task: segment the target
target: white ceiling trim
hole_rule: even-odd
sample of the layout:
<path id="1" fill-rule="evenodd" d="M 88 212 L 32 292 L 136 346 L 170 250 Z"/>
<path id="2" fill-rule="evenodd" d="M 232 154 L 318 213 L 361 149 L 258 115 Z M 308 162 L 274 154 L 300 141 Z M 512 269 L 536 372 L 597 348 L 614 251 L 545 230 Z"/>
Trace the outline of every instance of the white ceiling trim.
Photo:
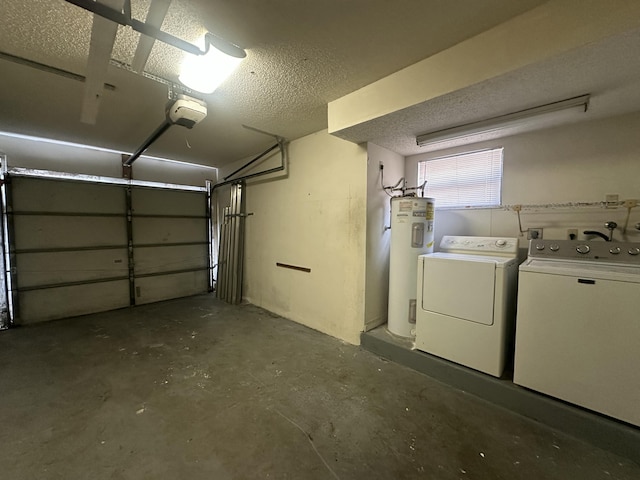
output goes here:
<path id="1" fill-rule="evenodd" d="M 117 32 L 118 25 L 106 19 L 94 15 L 89 56 L 87 62 L 85 86 L 81 114 L 81 122 L 93 125 L 96 121 L 104 89 L 110 59 Z M 106 0 L 104 4 L 116 9 L 122 9 L 125 0 Z"/>

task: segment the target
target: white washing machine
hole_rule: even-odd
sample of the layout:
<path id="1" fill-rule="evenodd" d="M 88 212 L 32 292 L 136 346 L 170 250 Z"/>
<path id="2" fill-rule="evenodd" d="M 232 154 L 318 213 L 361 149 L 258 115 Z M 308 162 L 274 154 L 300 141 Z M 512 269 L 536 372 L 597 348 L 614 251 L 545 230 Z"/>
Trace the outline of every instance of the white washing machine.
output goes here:
<path id="1" fill-rule="evenodd" d="M 635 425 L 640 427 L 640 243 L 532 240 L 530 245 L 528 260 L 520 266 L 514 373 L 514 383 Z"/>
<path id="2" fill-rule="evenodd" d="M 418 266 L 418 305 L 416 319 L 416 349 L 426 352 L 497 377 L 502 375 L 512 337 L 515 314 L 518 265 L 518 239 L 511 238 L 453 236 L 443 236 L 439 252 L 419 256 Z"/>

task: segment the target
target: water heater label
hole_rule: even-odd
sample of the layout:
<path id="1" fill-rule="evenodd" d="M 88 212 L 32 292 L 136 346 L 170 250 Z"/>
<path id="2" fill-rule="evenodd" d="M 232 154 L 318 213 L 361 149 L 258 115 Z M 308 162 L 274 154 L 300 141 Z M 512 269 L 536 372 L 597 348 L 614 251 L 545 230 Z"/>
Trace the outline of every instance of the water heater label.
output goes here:
<path id="1" fill-rule="evenodd" d="M 426 214 L 425 216 L 427 220 L 433 220 L 434 218 L 434 203 L 427 203 L 427 207 Z"/>
<path id="2" fill-rule="evenodd" d="M 409 201 L 400 201 L 399 204 L 399 211 L 402 212 L 411 212 L 413 208 L 413 203 L 410 199 Z"/>
<path id="3" fill-rule="evenodd" d="M 397 213 L 396 215 L 396 219 L 398 223 L 407 223 L 407 222 L 409 219 L 409 215 L 406 213 Z"/>

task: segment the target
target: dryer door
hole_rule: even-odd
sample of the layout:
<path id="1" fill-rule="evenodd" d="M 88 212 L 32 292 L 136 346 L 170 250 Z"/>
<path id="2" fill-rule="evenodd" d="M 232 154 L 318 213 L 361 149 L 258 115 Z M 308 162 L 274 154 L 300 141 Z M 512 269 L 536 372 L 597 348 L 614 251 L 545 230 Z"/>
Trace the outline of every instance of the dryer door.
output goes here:
<path id="1" fill-rule="evenodd" d="M 425 310 L 485 325 L 493 325 L 494 309 L 495 281 L 496 266 L 494 261 L 488 261 L 480 258 L 467 260 L 448 259 L 433 257 L 426 257 L 424 263 L 423 277 L 422 308 Z"/>

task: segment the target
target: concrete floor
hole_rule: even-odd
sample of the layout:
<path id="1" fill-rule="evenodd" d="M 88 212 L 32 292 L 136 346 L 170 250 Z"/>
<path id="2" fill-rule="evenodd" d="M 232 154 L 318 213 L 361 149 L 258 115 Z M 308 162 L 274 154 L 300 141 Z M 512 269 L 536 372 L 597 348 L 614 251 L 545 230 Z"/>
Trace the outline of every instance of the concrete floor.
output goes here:
<path id="1" fill-rule="evenodd" d="M 596 448 L 445 385 L 412 370 L 249 305 L 233 308 L 206 295 L 0 332 L 0 478 L 15 479 L 366 479 L 639 479 L 640 465 Z"/>

